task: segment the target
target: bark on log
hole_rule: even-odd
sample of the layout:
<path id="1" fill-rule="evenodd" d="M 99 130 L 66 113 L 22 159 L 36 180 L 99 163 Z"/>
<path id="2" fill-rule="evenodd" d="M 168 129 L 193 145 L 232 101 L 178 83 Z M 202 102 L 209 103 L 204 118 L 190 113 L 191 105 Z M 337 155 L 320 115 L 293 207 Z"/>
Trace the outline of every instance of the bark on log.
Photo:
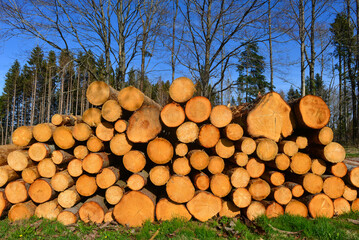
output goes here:
<path id="1" fill-rule="evenodd" d="M 215 147 L 220 138 L 220 132 L 218 128 L 211 124 L 206 124 L 201 127 L 199 132 L 198 139 L 200 145 L 206 148 L 210 148 Z"/>
<path id="2" fill-rule="evenodd" d="M 176 78 L 171 84 L 169 90 L 169 94 L 172 100 L 179 103 L 183 103 L 189 100 L 193 95 L 195 91 L 195 86 L 193 82 L 189 79 L 185 77 L 179 77 L 181 78 Z"/>
<path id="3" fill-rule="evenodd" d="M 64 125 L 71 126 L 76 125 L 74 124 L 79 123 L 83 121 L 82 118 L 82 116 L 64 115 L 58 114 L 54 114 L 51 119 L 51 123 L 56 126 Z"/>
<path id="4" fill-rule="evenodd" d="M 192 216 L 198 220 L 203 222 L 207 221 L 213 217 L 218 214 L 222 207 L 222 202 L 221 198 L 217 197 L 212 194 L 208 192 L 202 191 L 198 192 L 197 192 L 195 196 L 186 204 L 187 208 L 192 215 Z"/>
<path id="5" fill-rule="evenodd" d="M 180 126 L 185 120 L 185 113 L 183 108 L 178 104 L 173 102 L 174 103 L 170 103 L 164 106 L 160 113 L 161 119 L 164 125 L 171 128 Z"/>
<path id="6" fill-rule="evenodd" d="M 285 180 L 285 177 L 283 173 L 276 171 L 265 171 L 260 177 L 269 183 L 275 186 L 279 186 L 284 184 Z"/>
<path id="7" fill-rule="evenodd" d="M 157 164 L 165 164 L 172 160 L 173 154 L 174 154 L 174 150 L 172 145 L 167 139 L 158 137 L 148 143 L 147 148 L 147 154 L 151 161 Z"/>
<path id="8" fill-rule="evenodd" d="M 149 176 L 149 174 L 145 171 L 144 170 L 138 173 L 135 173 L 130 176 L 127 181 L 127 187 L 132 190 L 136 190 L 134 191 L 140 190 L 147 184 L 147 180 Z"/>
<path id="9" fill-rule="evenodd" d="M 327 145 L 332 142 L 334 136 L 333 131 L 331 128 L 327 127 L 323 127 L 322 129 L 316 130 L 311 131 L 308 135 L 308 138 L 311 144 L 326 145 Z"/>
<path id="10" fill-rule="evenodd" d="M 192 216 L 188 211 L 184 204 L 175 203 L 165 198 L 162 198 L 157 202 L 156 207 L 156 219 L 159 221 L 168 221 L 177 218 L 184 219 L 182 220 L 189 221 Z"/>
<path id="11" fill-rule="evenodd" d="M 56 150 L 52 152 L 51 158 L 52 160 L 55 164 L 59 165 L 70 162 L 72 160 L 75 158 L 73 155 L 65 151 L 61 150 Z"/>
<path id="12" fill-rule="evenodd" d="M 341 162 L 345 159 L 346 153 L 344 148 L 340 144 L 335 142 L 332 142 L 327 145 L 323 146 L 324 145 L 311 145 L 309 149 L 308 150 L 309 153 L 314 156 L 322 159 L 332 163 L 336 163 Z"/>
<path id="13" fill-rule="evenodd" d="M 229 123 L 230 124 L 233 118 L 232 111 L 227 106 L 223 105 L 218 105 L 214 107 L 213 108 L 210 115 L 210 121 L 215 127 L 220 128 L 226 127 Z"/>
<path id="14" fill-rule="evenodd" d="M 6 165 L 7 163 L 7 159 L 9 154 L 14 151 L 18 150 L 22 150 L 24 148 L 19 146 L 18 146 L 14 144 L 9 144 L 11 145 L 4 145 L 0 146 L 0 166 Z"/>
<path id="15" fill-rule="evenodd" d="M 200 123 L 206 121 L 210 116 L 212 106 L 208 98 L 201 96 L 197 96 L 192 98 L 186 103 L 185 109 L 185 113 L 188 119 L 193 122 L 198 123 Z"/>
<path id="16" fill-rule="evenodd" d="M 195 141 L 199 136 L 199 128 L 196 123 L 188 121 L 186 122 L 185 122 L 178 127 L 176 131 L 176 135 L 178 140 L 183 143 L 191 143 Z"/>
<path id="17" fill-rule="evenodd" d="M 166 185 L 166 191 L 169 198 L 173 201 L 177 203 L 184 203 L 189 201 L 193 198 L 195 193 L 195 189 L 189 177 L 185 176 L 181 176 L 173 175 L 169 180 Z"/>
<path id="18" fill-rule="evenodd" d="M 5 165 L 0 167 L 0 187 L 4 186 L 7 183 L 17 179 L 20 178 L 20 177 L 17 172 L 15 172 L 9 165 Z"/>
<path id="19" fill-rule="evenodd" d="M 139 109 L 144 106 L 152 106 L 159 110 L 161 109 L 161 106 L 157 103 L 148 97 L 143 94 L 140 90 L 132 86 L 131 86 L 121 89 L 121 90 L 118 94 L 118 98 L 117 98 L 119 103 L 122 108 L 128 111 L 135 111 Z"/>
<path id="20" fill-rule="evenodd" d="M 4 191 L 0 191 L 0 216 L 1 218 L 4 214 L 5 216 L 6 210 L 8 210 L 9 209 L 11 204 L 9 202 L 6 198 Z"/>
<path id="21" fill-rule="evenodd" d="M 60 222 L 66 226 L 69 225 L 76 223 L 79 218 L 78 212 L 80 208 L 83 204 L 84 203 L 78 203 L 77 205 L 71 208 L 65 209 L 58 215 L 57 220 L 59 222 Z"/>

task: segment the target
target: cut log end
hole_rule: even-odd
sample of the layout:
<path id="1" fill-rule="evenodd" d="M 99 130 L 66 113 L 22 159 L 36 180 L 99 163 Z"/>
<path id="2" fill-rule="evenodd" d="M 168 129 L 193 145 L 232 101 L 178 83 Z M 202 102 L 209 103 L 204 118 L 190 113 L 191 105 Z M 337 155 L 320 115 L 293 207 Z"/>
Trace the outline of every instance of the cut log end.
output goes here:
<path id="1" fill-rule="evenodd" d="M 147 148 L 147 152 L 148 156 L 154 163 L 159 164 L 164 164 L 168 163 L 172 159 L 174 152 L 173 146 L 172 145 L 169 141 L 164 138 L 157 138 L 148 143 Z"/>
<path id="2" fill-rule="evenodd" d="M 152 183 L 156 186 L 162 186 L 166 184 L 169 181 L 170 177 L 170 172 L 168 167 L 166 166 L 155 166 L 155 167 L 151 169 L 149 173 L 149 177 Z"/>
<path id="3" fill-rule="evenodd" d="M 211 112 L 212 106 L 210 102 L 206 97 L 198 96 L 191 99 L 186 103 L 185 112 L 188 119 L 196 123 L 200 123 L 203 122 L 209 118 Z"/>
<path id="4" fill-rule="evenodd" d="M 118 101 L 121 107 L 129 111 L 135 111 L 141 107 L 144 101 L 144 94 L 138 89 L 132 86 L 128 86 L 130 87 L 123 88 L 119 93 L 118 96 Z"/>
<path id="5" fill-rule="evenodd" d="M 310 213 L 313 218 L 322 217 L 332 218 L 334 214 L 334 206 L 333 202 L 327 195 L 323 194 L 317 194 L 319 195 L 315 195 L 309 202 L 308 207 Z"/>
<path id="6" fill-rule="evenodd" d="M 12 135 L 12 143 L 18 146 L 25 146 L 29 145 L 33 137 L 32 128 L 32 127 L 25 126 L 21 126 L 14 131 Z"/>
<path id="7" fill-rule="evenodd" d="M 233 117 L 232 112 L 227 106 L 223 105 L 216 105 L 212 110 L 210 116 L 210 121 L 215 127 L 220 128 L 226 127 L 231 122 Z"/>
<path id="8" fill-rule="evenodd" d="M 285 213 L 289 215 L 296 216 L 300 216 L 306 218 L 308 215 L 308 210 L 307 206 L 303 203 L 299 201 L 295 200 L 291 200 L 286 206 L 285 209 Z"/>
<path id="9" fill-rule="evenodd" d="M 192 122 L 185 122 L 178 127 L 176 131 L 176 135 L 178 140 L 183 143 L 191 143 L 195 141 L 199 136 L 199 128 L 196 123 Z"/>
<path id="10" fill-rule="evenodd" d="M 166 105 L 165 105 L 161 111 L 161 114 L 160 114 L 162 122 L 168 127 L 177 127 L 181 125 L 184 122 L 185 118 L 185 114 L 184 110 L 179 104 L 175 103 L 170 103 Z"/>
<path id="11" fill-rule="evenodd" d="M 183 158 L 178 158 L 173 161 L 172 168 L 174 173 L 180 175 L 184 175 L 182 176 L 189 174 L 191 170 L 191 167 L 189 161 L 186 157 L 181 157 Z"/>
<path id="12" fill-rule="evenodd" d="M 86 92 L 86 96 L 89 102 L 94 105 L 97 106 L 99 106 L 103 104 L 107 101 L 110 96 L 110 87 L 105 82 L 101 81 L 93 81 L 88 87 Z"/>
<path id="13" fill-rule="evenodd" d="M 206 148 L 211 148 L 215 146 L 220 138 L 220 132 L 218 128 L 211 124 L 206 124 L 201 127 L 199 133 L 198 138 L 200 145 Z"/>
<path id="14" fill-rule="evenodd" d="M 156 205 L 156 217 L 158 221 L 167 221 L 171 220 L 175 218 L 184 219 L 182 220 L 188 221 L 190 220 L 192 216 L 188 211 L 184 205 L 172 202 L 165 198 L 161 198 Z"/>
<path id="15" fill-rule="evenodd" d="M 249 220 L 253 221 L 257 218 L 266 214 L 266 209 L 264 205 L 260 202 L 256 201 L 253 201 L 248 207 L 246 211 L 246 214 Z"/>
<path id="16" fill-rule="evenodd" d="M 115 100 L 107 100 L 103 105 L 101 110 L 101 114 L 104 119 L 109 122 L 114 122 L 118 120 L 122 115 L 122 109 L 119 103 Z"/>
<path id="17" fill-rule="evenodd" d="M 183 103 L 189 100 L 193 95 L 195 91 L 195 86 L 193 82 L 188 78 L 184 77 L 180 77 L 175 79 L 170 86 L 169 90 L 169 94 L 172 100 L 179 103 Z"/>
<path id="18" fill-rule="evenodd" d="M 187 208 L 194 218 L 198 219 L 198 220 L 203 222 L 207 221 L 219 213 L 222 207 L 222 200 L 218 197 L 217 197 L 210 193 L 206 192 L 203 191 L 198 193 L 187 204 Z"/>
<path id="19" fill-rule="evenodd" d="M 195 193 L 195 189 L 191 181 L 188 177 L 184 176 L 179 176 L 173 175 L 169 180 L 166 185 L 166 191 L 169 198 L 173 201 L 177 203 L 184 203 L 190 201 L 193 197 Z"/>

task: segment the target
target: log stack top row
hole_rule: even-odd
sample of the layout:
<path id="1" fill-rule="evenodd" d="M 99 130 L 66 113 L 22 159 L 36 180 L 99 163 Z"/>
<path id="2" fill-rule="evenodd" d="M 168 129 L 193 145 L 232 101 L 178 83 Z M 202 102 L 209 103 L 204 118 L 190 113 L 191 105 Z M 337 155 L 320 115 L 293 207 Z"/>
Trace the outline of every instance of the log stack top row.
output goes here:
<path id="1" fill-rule="evenodd" d="M 331 216 L 351 210 L 359 210 L 357 195 L 359 184 L 359 167 L 344 164 L 345 150 L 339 143 L 333 142 L 333 132 L 327 125 L 330 118 L 329 108 L 320 97 L 309 95 L 290 103 L 285 102 L 278 93 L 271 92 L 259 98 L 253 103 L 230 107 L 224 105 L 212 106 L 210 100 L 202 96 L 195 96 L 195 85 L 190 79 L 182 77 L 173 81 L 169 89 L 171 101 L 163 107 L 132 86 L 126 87 L 118 91 L 101 81 L 92 82 L 87 90 L 87 99 L 93 105 L 80 116 L 54 114 L 50 123 L 19 127 L 12 135 L 13 145 L 0 147 L 0 187 L 5 187 L 0 193 L 0 213 L 5 214 L 7 209 L 9 220 L 25 219 L 33 215 L 58 220 L 68 225 L 80 219 L 85 222 L 115 221 L 127 226 L 140 226 L 146 220 L 168 220 L 175 217 L 205 221 L 217 215 L 231 217 L 243 214 L 251 220 L 263 214 L 274 217 L 285 213 L 307 217 Z"/>

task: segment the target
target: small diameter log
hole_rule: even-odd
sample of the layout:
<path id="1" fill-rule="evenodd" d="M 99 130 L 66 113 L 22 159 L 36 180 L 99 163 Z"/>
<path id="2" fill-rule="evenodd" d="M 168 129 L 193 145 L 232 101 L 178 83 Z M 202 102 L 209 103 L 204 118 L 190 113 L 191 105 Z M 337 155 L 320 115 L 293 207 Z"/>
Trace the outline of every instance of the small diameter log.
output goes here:
<path id="1" fill-rule="evenodd" d="M 337 177 L 341 178 L 345 176 L 347 173 L 347 167 L 344 162 L 341 162 L 331 165 L 329 169 L 330 169 L 330 173 Z"/>
<path id="2" fill-rule="evenodd" d="M 332 199 L 331 199 L 325 194 L 321 193 L 314 196 L 309 197 L 308 209 L 310 214 L 313 218 L 322 217 L 332 218 L 334 214 L 334 205 Z"/>
<path id="3" fill-rule="evenodd" d="M 351 210 L 357 212 L 359 211 L 359 199 L 358 198 L 352 202 L 351 206 Z"/>
<path id="4" fill-rule="evenodd" d="M 123 133 L 127 130 L 128 124 L 128 122 L 126 120 L 120 119 L 119 120 L 118 119 L 114 125 L 115 130 L 119 133 Z"/>
<path id="5" fill-rule="evenodd" d="M 123 190 L 125 189 L 117 184 L 112 186 L 107 189 L 106 188 L 105 197 L 107 202 L 112 205 L 115 205 L 119 203 L 123 196 L 125 191 Z"/>
<path id="6" fill-rule="evenodd" d="M 258 157 L 260 159 L 264 161 L 269 161 L 274 160 L 278 153 L 278 146 L 276 142 L 274 140 L 270 139 L 263 138 L 261 139 L 257 139 L 256 142 L 257 145 L 256 150 L 256 154 Z"/>
<path id="7" fill-rule="evenodd" d="M 285 209 L 285 213 L 289 215 L 296 216 L 300 216 L 306 218 L 308 215 L 308 210 L 307 206 L 303 203 L 297 200 L 292 199 L 286 206 Z"/>
<path id="8" fill-rule="evenodd" d="M 356 187 L 359 188 L 359 167 L 354 167 L 356 168 L 352 168 L 348 173 L 348 179 L 351 184 Z"/>
<path id="9" fill-rule="evenodd" d="M 113 138 L 114 134 L 114 128 L 113 124 L 106 122 L 102 122 L 98 124 L 96 128 L 96 135 L 100 140 L 105 141 L 109 141 Z"/>
<path id="10" fill-rule="evenodd" d="M 76 184 L 76 189 L 78 193 L 82 196 L 83 196 L 87 197 L 92 195 L 96 192 L 98 187 L 97 186 L 95 177 L 93 177 L 83 174 L 77 179 Z"/>
<path id="11" fill-rule="evenodd" d="M 5 165 L 0 167 L 0 187 L 4 186 L 7 183 L 17 179 L 21 177 L 17 174 L 17 172 L 12 169 L 9 165 Z"/>
<path id="12" fill-rule="evenodd" d="M 185 110 L 186 115 L 189 120 L 196 123 L 200 123 L 203 122 L 209 118 L 211 112 L 212 106 L 208 98 L 201 96 L 197 96 L 192 98 L 186 103 Z"/>
<path id="13" fill-rule="evenodd" d="M 286 155 L 291 157 L 292 156 L 298 152 L 298 145 L 293 141 L 289 141 L 285 140 L 278 143 L 278 152 L 286 154 Z"/>
<path id="14" fill-rule="evenodd" d="M 22 179 L 27 183 L 31 184 L 32 183 L 37 179 L 40 178 L 40 175 L 37 169 L 37 166 L 31 166 L 31 167 L 24 169 L 21 174 Z"/>
<path id="15" fill-rule="evenodd" d="M 232 141 L 236 141 L 240 140 L 243 136 L 243 129 L 239 124 L 235 123 L 229 123 L 223 130 L 223 134 L 224 132 L 225 137 Z"/>
<path id="16" fill-rule="evenodd" d="M 118 181 L 120 177 L 120 173 L 118 168 L 111 166 L 101 170 L 100 173 L 97 174 L 96 178 L 96 182 L 99 188 L 104 189 L 106 189 L 113 185 Z"/>
<path id="17" fill-rule="evenodd" d="M 58 200 L 56 199 L 49 201 L 38 205 L 35 210 L 35 216 L 39 218 L 43 218 L 51 220 L 56 220 L 58 215 L 59 215 L 62 210 L 62 207 L 58 204 Z"/>
<path id="18" fill-rule="evenodd" d="M 118 120 L 122 115 L 122 109 L 118 101 L 114 100 L 107 100 L 103 105 L 101 110 L 101 114 L 104 119 L 109 122 L 114 122 Z"/>
<path id="19" fill-rule="evenodd" d="M 151 106 L 157 108 L 159 111 L 162 107 L 157 103 L 148 97 L 143 94 L 140 90 L 132 86 L 130 86 L 122 89 L 118 94 L 117 98 L 119 103 L 122 108 L 128 111 L 135 111 L 139 109 L 144 106 Z"/>
<path id="20" fill-rule="evenodd" d="M 37 166 L 38 172 L 41 177 L 47 178 L 51 178 L 56 174 L 57 170 L 57 168 L 53 161 L 49 158 L 44 158 L 46 159 L 41 160 Z"/>
<path id="21" fill-rule="evenodd" d="M 233 187 L 235 188 L 246 187 L 248 184 L 250 180 L 250 176 L 247 170 L 243 168 L 239 167 L 235 168 L 232 168 L 226 171 L 224 173 L 230 177 L 230 181 Z"/>
<path id="22" fill-rule="evenodd" d="M 284 186 L 279 186 L 271 189 L 271 195 L 273 199 L 277 202 L 282 205 L 285 205 L 289 203 L 292 199 L 292 193 L 290 189 Z"/>
<path id="23" fill-rule="evenodd" d="M 156 186 L 162 186 L 166 184 L 169 180 L 171 176 L 170 173 L 169 167 L 167 166 L 155 166 L 150 170 L 149 175 L 150 181 Z"/>
<path id="24" fill-rule="evenodd" d="M 110 209 L 105 213 L 104 218 L 104 223 L 110 223 L 114 221 L 113 216 L 113 208 Z"/>
<path id="25" fill-rule="evenodd" d="M 33 138 L 33 134 L 32 131 L 33 127 L 29 126 L 22 126 L 18 128 L 12 133 L 12 143 L 18 146 L 28 146 L 31 142 Z"/>
<path id="26" fill-rule="evenodd" d="M 279 186 L 285 183 L 285 177 L 283 173 L 276 171 L 265 171 L 260 177 L 269 183 L 275 186 Z"/>
<path id="27" fill-rule="evenodd" d="M 210 180 L 208 176 L 205 173 L 201 172 L 196 174 L 195 174 L 193 178 L 193 183 L 196 188 L 204 191 L 208 189 L 210 185 Z"/>
<path id="28" fill-rule="evenodd" d="M 256 201 L 252 201 L 251 203 L 246 210 L 246 214 L 247 218 L 251 221 L 253 221 L 257 218 L 266 214 L 266 209 L 264 205 L 260 202 Z"/>
<path id="29" fill-rule="evenodd" d="M 290 166 L 291 170 L 295 173 L 301 175 L 305 174 L 311 169 L 311 165 L 312 161 L 310 157 L 306 154 L 298 152 L 295 155 L 291 157 L 291 161 Z"/>
<path id="30" fill-rule="evenodd" d="M 292 196 L 297 198 L 301 197 L 304 193 L 304 191 L 303 186 L 297 183 L 293 182 L 285 182 L 283 185 L 291 190 L 292 194 Z"/>
<path id="31" fill-rule="evenodd" d="M 195 86 L 193 82 L 189 79 L 185 77 L 179 77 L 181 78 L 176 78 L 171 84 L 169 90 L 169 94 L 172 100 L 179 103 L 183 103 L 189 100 L 193 95 L 195 91 Z"/>
<path id="32" fill-rule="evenodd" d="M 202 222 L 203 222 L 207 221 L 213 217 L 218 214 L 222 207 L 222 199 L 213 195 L 213 194 L 204 191 L 200 191 L 196 193 L 196 194 L 186 205 L 188 210 L 193 217 Z"/>
<path id="33" fill-rule="evenodd" d="M 50 184 L 50 180 L 48 179 L 37 179 L 31 184 L 28 190 L 28 193 L 31 199 L 36 203 L 42 203 L 46 202 L 50 200 L 55 196 L 55 192 L 52 188 Z"/>
<path id="34" fill-rule="evenodd" d="M 72 177 L 78 177 L 82 175 L 83 171 L 82 165 L 82 161 L 78 159 L 74 159 L 70 161 L 67 167 L 67 169 L 69 173 Z"/>
<path id="35" fill-rule="evenodd" d="M 181 157 L 183 158 L 178 158 L 173 161 L 172 168 L 173 172 L 178 175 L 184 175 L 182 176 L 189 174 L 191 170 L 191 167 L 189 161 L 186 157 Z"/>
<path id="36" fill-rule="evenodd" d="M 111 99 L 115 99 L 117 98 L 118 92 L 110 86 L 104 82 L 102 81 L 93 81 L 88 87 L 86 93 L 86 97 L 88 101 L 92 104 L 96 106 L 99 106 L 105 103 L 107 100 Z"/>
<path id="37" fill-rule="evenodd" d="M 206 148 L 210 148 L 215 147 L 220 138 L 220 132 L 218 128 L 211 124 L 206 124 L 201 127 L 200 130 L 198 138 L 200 145 Z"/>
<path id="38" fill-rule="evenodd" d="M 189 160 L 192 167 L 197 170 L 202 170 L 206 168 L 208 166 L 209 162 L 209 157 L 205 151 L 201 150 L 193 150 L 188 153 Z"/>
<path id="39" fill-rule="evenodd" d="M 343 197 L 347 200 L 350 201 L 354 201 L 357 197 L 357 189 L 355 187 L 348 185 L 346 185 L 344 189 Z"/>
<path id="40" fill-rule="evenodd" d="M 57 216 L 57 221 L 65 225 L 65 226 L 73 224 L 77 222 L 79 217 L 78 214 L 78 212 L 80 208 L 83 204 L 84 203 L 78 203 L 77 205 L 71 208 L 65 209 Z"/>
<path id="41" fill-rule="evenodd" d="M 117 222 L 123 225 L 131 227 L 137 227 L 141 226 L 146 221 L 154 222 L 155 202 L 156 196 L 150 192 L 145 190 L 141 191 L 131 191 L 125 194 L 122 198 L 120 202 L 114 207 L 113 214 L 114 217 Z"/>
<path id="42" fill-rule="evenodd" d="M 35 143 L 31 145 L 28 151 L 28 155 L 33 161 L 37 161 L 38 162 L 42 160 L 47 157 L 50 157 L 51 153 L 55 150 L 55 146 L 53 145 L 49 145 L 45 143 Z"/>
<path id="43" fill-rule="evenodd" d="M 311 144 L 313 143 L 316 144 L 322 145 L 326 145 L 332 142 L 334 135 L 332 129 L 328 127 L 323 127 L 323 128 L 318 130 L 314 130 L 309 134 L 308 138 Z"/>
<path id="44" fill-rule="evenodd" d="M 320 159 L 313 159 L 312 162 L 311 169 L 312 173 L 319 175 L 323 175 L 326 171 L 327 165 L 326 167 L 326 162 L 324 160 Z"/>
<path id="45" fill-rule="evenodd" d="M 145 143 L 155 138 L 162 130 L 162 126 L 160 120 L 160 111 L 158 107 L 152 106 L 143 106 L 138 110 L 134 113 L 132 115 L 129 119 L 129 124 L 126 132 L 129 140 L 135 143 Z"/>
<path id="46" fill-rule="evenodd" d="M 132 190 L 140 190 L 147 184 L 147 180 L 149 175 L 146 171 L 142 171 L 142 172 L 132 174 L 128 179 L 127 182 L 127 187 Z"/>
<path id="47" fill-rule="evenodd" d="M 58 203 L 64 208 L 70 208 L 74 206 L 79 202 L 81 198 L 77 191 L 76 190 L 76 186 L 72 186 L 64 191 L 59 193 L 58 198 Z"/>
<path id="48" fill-rule="evenodd" d="M 238 207 L 241 208 L 245 208 L 249 206 L 252 200 L 252 197 L 249 191 L 245 188 L 238 188 L 234 190 L 231 195 L 233 203 Z"/>
<path id="49" fill-rule="evenodd" d="M 251 178 L 258 178 L 263 174 L 265 170 L 265 166 L 264 162 L 256 158 L 251 158 L 248 162 L 246 166 L 246 169 L 248 173 Z"/>
<path id="50" fill-rule="evenodd" d="M 220 157 L 216 156 L 212 156 L 210 157 L 209 158 L 208 170 L 211 174 L 215 174 L 220 173 L 224 170 L 225 165 L 224 160 Z"/>
<path id="51" fill-rule="evenodd" d="M 284 210 L 282 206 L 276 202 L 274 201 L 264 201 L 264 200 L 260 202 L 265 206 L 266 209 L 265 214 L 270 220 L 270 218 L 274 218 L 280 216 L 284 214 Z"/>
<path id="52" fill-rule="evenodd" d="M 177 143 L 175 146 L 175 154 L 180 157 L 183 157 L 187 155 L 188 151 L 188 146 L 184 143 Z"/>
<path id="53" fill-rule="evenodd" d="M 234 218 L 240 215 L 241 213 L 240 208 L 238 208 L 235 204 L 230 201 L 223 201 L 222 203 L 222 207 L 219 213 L 220 218 L 221 217 Z"/>
<path id="54" fill-rule="evenodd" d="M 90 137 L 87 141 L 86 145 L 88 150 L 92 152 L 99 152 L 104 150 L 104 144 L 100 139 L 95 136 L 91 136 L 93 137 Z"/>
<path id="55" fill-rule="evenodd" d="M 257 178 L 258 179 L 252 179 L 249 184 L 249 189 L 248 189 L 253 199 L 259 201 L 265 199 L 270 194 L 271 190 L 270 185 L 265 181 L 261 179 Z"/>
<path id="56" fill-rule="evenodd" d="M 225 138 L 221 138 L 217 143 L 215 146 L 215 151 L 217 154 L 219 156 L 223 158 L 229 158 L 233 155 L 235 151 L 235 147 L 233 142 Z"/>
<path id="57" fill-rule="evenodd" d="M 10 167 L 16 171 L 22 171 L 26 168 L 31 166 L 34 164 L 31 160 L 27 151 L 25 150 L 16 150 L 8 154 L 7 161 L 7 162 Z"/>
<path id="58" fill-rule="evenodd" d="M 214 107 L 213 108 L 210 115 L 210 121 L 215 127 L 220 128 L 226 127 L 229 123 L 230 124 L 233 118 L 232 112 L 229 107 L 228 107 L 224 105 L 218 105 Z"/>
<path id="59" fill-rule="evenodd" d="M 87 223 L 91 222 L 99 224 L 103 222 L 104 218 L 105 212 L 109 211 L 104 202 L 104 197 L 97 195 L 87 200 L 80 208 L 78 213 L 80 218 L 83 222 Z"/>
<path id="60" fill-rule="evenodd" d="M 327 125 L 329 121 L 330 117 L 330 111 L 327 105 L 323 100 L 323 99 L 317 96 L 311 95 L 307 95 L 299 99 L 292 104 L 292 108 L 295 114 L 296 122 L 299 127 L 303 128 L 320 129 Z"/>
<path id="61" fill-rule="evenodd" d="M 86 141 L 90 138 L 93 133 L 93 131 L 89 125 L 85 123 L 79 123 L 74 125 L 72 132 L 73 137 L 78 141 Z"/>
<path id="62" fill-rule="evenodd" d="M 232 158 L 230 158 L 230 161 L 241 167 L 243 167 L 247 165 L 248 161 L 248 155 L 242 152 L 235 152 Z"/>
<path id="63" fill-rule="evenodd" d="M 199 136 L 199 128 L 196 123 L 188 121 L 186 122 L 185 122 L 178 127 L 176 131 L 176 135 L 178 140 L 183 143 L 191 143 L 195 141 Z"/>
<path id="64" fill-rule="evenodd" d="M 109 161 L 108 154 L 104 152 L 100 152 L 102 153 L 91 153 L 86 156 L 83 160 L 82 162 L 82 166 L 83 170 L 91 174 L 96 174 L 102 169 L 109 166 Z"/>
<path id="65" fill-rule="evenodd" d="M 316 194 L 321 192 L 323 188 L 323 180 L 321 176 L 312 173 L 308 173 L 301 177 L 296 177 L 301 180 L 299 180 L 304 189 L 308 192 L 312 194 Z"/>
<path id="66" fill-rule="evenodd" d="M 68 172 L 69 171 L 65 170 L 55 174 L 51 179 L 51 183 L 50 181 L 52 187 L 55 191 L 60 192 L 64 191 L 75 184 L 74 180 Z"/>
<path id="67" fill-rule="evenodd" d="M 5 188 L 4 192 L 8 201 L 13 204 L 24 202 L 28 199 L 28 191 L 29 185 L 25 183 L 25 182 L 21 180 L 16 180 L 18 181 L 9 182 Z"/>
<path id="68" fill-rule="evenodd" d="M 141 152 L 136 150 L 132 150 L 128 152 L 123 156 L 123 163 L 125 168 L 129 171 L 133 173 L 136 173 L 142 171 L 146 164 L 146 158 L 144 154 L 144 153 Z"/>
<path id="69" fill-rule="evenodd" d="M 271 161 L 265 162 L 265 164 L 271 167 L 279 170 L 284 171 L 288 169 L 290 165 L 290 159 L 287 155 L 283 154 L 277 154 L 277 155 L 273 161 Z"/>
<path id="70" fill-rule="evenodd" d="M 155 138 L 155 139 L 149 142 L 147 146 L 147 154 L 151 161 L 157 164 L 165 164 L 172 160 L 173 154 L 174 154 L 174 150 L 172 145 L 167 139 L 163 138 Z"/>
<path id="71" fill-rule="evenodd" d="M 73 147 L 75 143 L 75 139 L 73 138 L 71 129 L 65 126 L 59 126 L 61 127 L 57 127 L 53 133 L 53 139 L 56 145 L 62 149 L 69 149 Z"/>
<path id="72" fill-rule="evenodd" d="M 299 149 L 305 149 L 308 145 L 308 138 L 304 136 L 293 136 L 288 138 L 291 139 L 289 140 L 295 141 Z"/>
<path id="73" fill-rule="evenodd" d="M 156 205 L 156 219 L 159 221 L 168 221 L 177 218 L 182 219 L 186 221 L 189 221 L 192 216 L 188 211 L 184 204 L 175 203 L 165 198 L 161 198 Z"/>
<path id="74" fill-rule="evenodd" d="M 61 150 L 56 150 L 52 152 L 51 158 L 54 163 L 58 165 L 70 162 L 72 160 L 75 158 L 73 155 L 65 151 Z"/>
<path id="75" fill-rule="evenodd" d="M 161 116 L 161 119 L 165 126 L 170 127 L 177 127 L 181 125 L 184 122 L 185 118 L 185 113 L 183 108 L 178 104 L 174 102 L 166 105 L 162 108 L 160 116 Z"/>
<path id="76" fill-rule="evenodd" d="M 329 197 L 333 199 L 339 198 L 339 197 L 343 196 L 345 187 L 345 185 L 344 181 L 340 178 L 333 176 L 329 176 L 331 177 L 326 177 L 323 184 L 323 192 Z"/>
<path id="77" fill-rule="evenodd" d="M 212 193 L 216 196 L 221 197 L 221 198 L 226 196 L 231 192 L 232 188 L 230 180 L 228 176 L 222 173 L 218 173 L 218 174 L 213 175 L 210 180 L 210 188 Z"/>
<path id="78" fill-rule="evenodd" d="M 255 151 L 257 146 L 255 141 L 251 138 L 247 137 L 243 137 L 237 141 L 235 146 L 237 150 L 238 150 L 248 155 L 250 155 Z"/>
<path id="79" fill-rule="evenodd" d="M 55 125 L 48 123 L 40 123 L 42 124 L 37 124 L 33 129 L 33 137 L 39 142 L 45 142 L 49 141 L 52 137 L 53 132 L 55 129 L 56 128 Z"/>
<path id="80" fill-rule="evenodd" d="M 184 203 L 189 201 L 193 198 L 195 193 L 195 189 L 189 177 L 185 176 L 181 176 L 173 175 L 169 180 L 166 185 L 166 191 L 169 198 L 173 201 L 177 203 Z"/>
<path id="81" fill-rule="evenodd" d="M 7 214 L 7 211 L 11 204 L 9 202 L 6 198 L 4 191 L 0 191 L 0 217 L 1 217 L 6 214 Z"/>
<path id="82" fill-rule="evenodd" d="M 112 153 L 119 156 L 125 155 L 127 153 L 132 149 L 132 145 L 133 145 L 127 138 L 125 133 L 120 133 L 122 134 L 117 134 L 111 139 L 110 144 L 110 148 Z"/>
<path id="83" fill-rule="evenodd" d="M 101 123 L 101 110 L 96 108 L 89 108 L 84 112 L 82 117 L 83 121 L 91 127 L 95 127 L 99 124 Z"/>
<path id="84" fill-rule="evenodd" d="M 351 207 L 349 202 L 344 198 L 338 198 L 333 201 L 334 207 L 334 214 L 337 215 L 341 215 L 347 213 L 351 211 Z"/>
<path id="85" fill-rule="evenodd" d="M 317 157 L 332 163 L 336 163 L 341 162 L 345 159 L 346 153 L 344 147 L 338 143 L 334 142 L 332 142 L 327 145 L 323 146 L 324 145 L 317 145 L 311 146 L 308 150 L 310 154 Z"/>
<path id="86" fill-rule="evenodd" d="M 35 213 L 36 206 L 31 200 L 29 201 L 24 203 L 20 203 L 13 205 L 10 209 L 8 213 L 8 217 L 11 222 L 17 221 L 20 220 L 26 220 L 31 218 Z"/>
<path id="87" fill-rule="evenodd" d="M 89 153 L 88 149 L 87 147 L 83 145 L 78 145 L 80 146 L 75 147 L 73 153 L 74 157 L 78 159 L 84 159 Z"/>
<path id="88" fill-rule="evenodd" d="M 65 125 L 73 126 L 74 125 L 77 123 L 82 122 L 82 118 L 81 116 L 65 115 L 58 114 L 54 114 L 51 119 L 51 123 L 56 126 Z"/>

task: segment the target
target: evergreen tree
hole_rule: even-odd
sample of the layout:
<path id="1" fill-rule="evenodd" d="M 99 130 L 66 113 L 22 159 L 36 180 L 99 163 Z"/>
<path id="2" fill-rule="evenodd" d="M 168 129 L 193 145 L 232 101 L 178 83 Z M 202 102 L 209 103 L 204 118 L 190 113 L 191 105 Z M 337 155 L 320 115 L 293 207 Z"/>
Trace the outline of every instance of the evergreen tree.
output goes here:
<path id="1" fill-rule="evenodd" d="M 287 94 L 286 93 L 287 99 L 287 101 L 290 101 L 301 97 L 301 95 L 298 89 L 294 89 L 293 86 L 291 86 Z"/>

